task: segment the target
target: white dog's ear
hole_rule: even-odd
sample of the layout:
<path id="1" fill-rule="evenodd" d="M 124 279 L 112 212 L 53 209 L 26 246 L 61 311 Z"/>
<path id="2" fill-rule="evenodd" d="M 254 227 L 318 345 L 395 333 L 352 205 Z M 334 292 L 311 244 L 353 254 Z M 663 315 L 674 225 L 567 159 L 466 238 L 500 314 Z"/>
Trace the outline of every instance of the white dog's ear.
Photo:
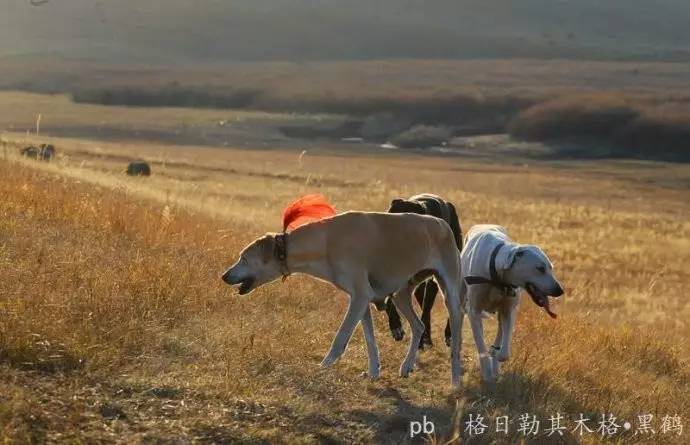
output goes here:
<path id="1" fill-rule="evenodd" d="M 521 247 L 515 246 L 513 247 L 512 247 L 508 254 L 506 258 L 506 268 L 508 269 L 512 267 L 515 263 L 517 259 L 523 256 L 525 252 L 525 249 Z"/>

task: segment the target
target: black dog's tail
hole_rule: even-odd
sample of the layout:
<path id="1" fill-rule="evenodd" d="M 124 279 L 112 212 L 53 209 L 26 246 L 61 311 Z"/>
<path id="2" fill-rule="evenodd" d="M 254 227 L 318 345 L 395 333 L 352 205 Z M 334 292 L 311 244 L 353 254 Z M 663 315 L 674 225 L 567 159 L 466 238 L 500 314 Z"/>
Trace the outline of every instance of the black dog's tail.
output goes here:
<path id="1" fill-rule="evenodd" d="M 448 202 L 447 204 L 450 210 L 449 223 L 455 238 L 456 244 L 459 250 L 462 251 L 463 245 L 463 236 L 462 229 L 460 224 L 458 215 L 455 207 L 452 203 Z"/>

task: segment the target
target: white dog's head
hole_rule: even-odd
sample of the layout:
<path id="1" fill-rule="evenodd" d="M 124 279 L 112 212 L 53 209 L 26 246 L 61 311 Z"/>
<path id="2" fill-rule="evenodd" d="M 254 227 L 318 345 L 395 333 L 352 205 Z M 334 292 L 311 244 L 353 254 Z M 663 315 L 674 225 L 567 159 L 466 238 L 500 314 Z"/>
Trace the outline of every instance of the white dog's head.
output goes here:
<path id="1" fill-rule="evenodd" d="M 280 260 L 276 257 L 276 241 L 275 236 L 268 234 L 249 244 L 240 254 L 238 261 L 228 269 L 222 276 L 223 281 L 230 285 L 240 285 L 239 290 L 239 295 L 245 295 L 253 290 L 282 276 L 282 268 Z"/>
<path id="2" fill-rule="evenodd" d="M 512 285 L 524 288 L 528 292 L 535 304 L 546 309 L 549 314 L 553 316 L 549 308 L 549 297 L 560 297 L 564 292 L 562 287 L 554 275 L 552 264 L 546 255 L 539 247 L 532 245 L 517 245 L 511 250 L 507 259 L 508 266 L 504 273 L 504 280 Z"/>

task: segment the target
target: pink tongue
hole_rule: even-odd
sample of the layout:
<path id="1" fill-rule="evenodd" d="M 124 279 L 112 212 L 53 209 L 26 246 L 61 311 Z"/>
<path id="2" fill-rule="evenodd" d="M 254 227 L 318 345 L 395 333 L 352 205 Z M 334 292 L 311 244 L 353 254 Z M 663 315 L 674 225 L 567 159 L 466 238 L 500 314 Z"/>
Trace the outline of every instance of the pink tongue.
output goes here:
<path id="1" fill-rule="evenodd" d="M 555 319 L 559 316 L 557 314 L 551 311 L 550 306 L 549 299 L 550 298 L 546 297 L 546 301 L 543 307 L 543 308 L 545 311 L 551 318 Z"/>

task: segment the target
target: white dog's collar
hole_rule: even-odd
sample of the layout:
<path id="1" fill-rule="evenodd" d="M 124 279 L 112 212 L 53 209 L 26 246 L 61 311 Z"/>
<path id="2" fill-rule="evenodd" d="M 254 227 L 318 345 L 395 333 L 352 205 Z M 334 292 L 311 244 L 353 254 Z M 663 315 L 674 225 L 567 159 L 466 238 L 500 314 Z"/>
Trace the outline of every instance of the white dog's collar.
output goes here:
<path id="1" fill-rule="evenodd" d="M 494 248 L 490 256 L 489 265 L 490 278 L 486 278 L 481 276 L 466 276 L 464 279 L 467 285 L 486 284 L 490 284 L 499 289 L 505 294 L 514 293 L 516 288 L 517 287 L 505 282 L 499 277 L 496 267 L 496 258 L 500 250 L 506 243 L 501 242 Z"/>

